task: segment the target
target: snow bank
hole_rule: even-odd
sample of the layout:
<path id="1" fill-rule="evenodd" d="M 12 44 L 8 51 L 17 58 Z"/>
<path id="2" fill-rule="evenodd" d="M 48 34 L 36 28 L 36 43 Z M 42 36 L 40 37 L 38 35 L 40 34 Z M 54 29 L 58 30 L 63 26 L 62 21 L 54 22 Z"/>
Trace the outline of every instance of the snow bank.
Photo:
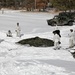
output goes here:
<path id="1" fill-rule="evenodd" d="M 63 49 L 64 47 L 68 47 L 68 40 L 67 31 L 72 27 L 59 27 L 61 30 L 62 39 L 61 37 L 62 44 L 61 45 L 63 48 L 59 50 L 53 50 L 53 47 L 42 47 L 44 48 L 38 47 L 40 48 L 35 47 L 31 47 L 23 46 L 15 44 L 15 42 L 19 41 L 20 40 L 33 37 L 38 36 L 42 38 L 44 38 L 53 39 L 53 35 L 52 32 L 55 28 L 56 27 L 51 27 L 47 25 L 46 20 L 53 17 L 54 15 L 55 14 L 43 13 L 25 13 L 13 12 L 13 10 L 11 14 L 9 11 L 3 14 L 0 14 L 0 39 L 1 39 L 5 40 L 1 42 L 0 45 L 0 75 L 75 75 L 75 71 L 74 71 L 75 69 L 73 68 L 71 67 L 74 67 L 75 67 L 72 63 L 70 63 L 71 68 L 73 69 L 73 71 L 69 69 L 70 70 L 66 69 L 67 68 L 63 64 L 59 66 L 59 64 L 63 61 L 64 62 L 68 61 L 67 62 L 67 65 L 69 65 L 69 63 L 68 62 L 75 62 L 75 60 L 72 56 L 68 51 Z M 19 22 L 22 30 L 22 34 L 23 32 L 24 34 L 25 35 L 20 38 L 16 37 L 15 35 L 15 31 L 16 23 Z M 6 37 L 6 32 L 10 29 L 12 31 L 13 35 L 13 37 Z M 47 63 L 48 60 L 54 62 L 51 60 L 54 60 L 58 65 L 50 64 L 50 62 Z M 46 61 L 47 62 L 43 63 L 39 60 L 45 60 L 42 62 Z M 60 60 L 60 61 L 58 64 L 57 61 Z"/>

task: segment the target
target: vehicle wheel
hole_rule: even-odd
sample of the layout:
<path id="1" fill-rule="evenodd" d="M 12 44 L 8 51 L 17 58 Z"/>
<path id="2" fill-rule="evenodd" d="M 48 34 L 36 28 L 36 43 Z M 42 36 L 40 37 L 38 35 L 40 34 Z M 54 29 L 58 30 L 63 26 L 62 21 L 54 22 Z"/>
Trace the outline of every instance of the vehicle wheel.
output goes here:
<path id="1" fill-rule="evenodd" d="M 52 22 L 52 26 L 56 26 L 56 23 Z"/>
<path id="2" fill-rule="evenodd" d="M 51 25 L 49 21 L 50 20 L 47 20 L 47 24 L 50 25 Z"/>
<path id="3" fill-rule="evenodd" d="M 73 25 L 73 22 L 71 22 L 67 23 L 71 26 Z"/>

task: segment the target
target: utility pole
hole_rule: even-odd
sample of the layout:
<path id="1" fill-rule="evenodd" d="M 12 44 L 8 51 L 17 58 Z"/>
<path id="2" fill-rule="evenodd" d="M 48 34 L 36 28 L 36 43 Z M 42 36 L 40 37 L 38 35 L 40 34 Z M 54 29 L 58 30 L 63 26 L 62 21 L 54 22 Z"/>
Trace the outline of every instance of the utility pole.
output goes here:
<path id="1" fill-rule="evenodd" d="M 36 0 L 35 1 L 35 10 L 36 8 Z"/>

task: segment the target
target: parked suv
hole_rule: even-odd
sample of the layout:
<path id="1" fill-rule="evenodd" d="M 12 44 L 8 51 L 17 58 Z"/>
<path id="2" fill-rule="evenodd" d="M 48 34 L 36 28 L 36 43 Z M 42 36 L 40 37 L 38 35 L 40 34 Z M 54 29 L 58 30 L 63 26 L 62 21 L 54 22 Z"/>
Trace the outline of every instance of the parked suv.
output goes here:
<path id="1" fill-rule="evenodd" d="M 72 26 L 75 19 L 75 12 L 60 12 L 62 13 L 58 13 L 60 14 L 53 17 L 55 18 L 47 20 L 48 25 L 53 26 L 55 26 L 57 24 L 59 26 L 68 26 L 66 25 Z"/>

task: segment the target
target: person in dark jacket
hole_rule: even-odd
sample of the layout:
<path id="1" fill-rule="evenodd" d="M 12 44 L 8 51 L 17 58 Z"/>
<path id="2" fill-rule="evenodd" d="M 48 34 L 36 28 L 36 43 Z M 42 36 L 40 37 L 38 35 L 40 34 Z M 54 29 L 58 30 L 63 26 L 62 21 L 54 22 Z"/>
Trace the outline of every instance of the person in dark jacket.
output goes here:
<path id="1" fill-rule="evenodd" d="M 60 44 L 61 44 L 60 40 L 61 36 L 60 34 L 60 30 L 55 30 L 54 32 L 53 30 L 54 38 L 53 36 L 54 43 L 54 47 L 55 51 L 56 49 L 60 49 Z"/>

